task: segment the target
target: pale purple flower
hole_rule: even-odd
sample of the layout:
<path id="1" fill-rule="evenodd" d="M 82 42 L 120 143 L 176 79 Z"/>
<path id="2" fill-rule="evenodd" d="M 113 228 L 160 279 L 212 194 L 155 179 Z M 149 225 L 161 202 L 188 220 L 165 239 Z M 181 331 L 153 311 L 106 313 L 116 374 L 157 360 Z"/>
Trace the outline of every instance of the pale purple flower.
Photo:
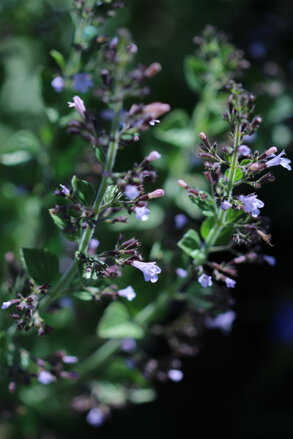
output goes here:
<path id="1" fill-rule="evenodd" d="M 287 158 L 285 158 L 282 156 L 286 154 L 284 150 L 280 153 L 280 154 L 276 156 L 277 155 L 273 154 L 271 159 L 267 161 L 266 165 L 267 167 L 271 167 L 280 165 L 285 168 L 289 170 L 291 170 L 291 165 L 290 167 L 291 160 Z"/>
<path id="2" fill-rule="evenodd" d="M 51 85 L 54 89 L 55 91 L 59 93 L 62 92 L 65 86 L 65 80 L 61 76 L 57 76 L 52 80 Z"/>
<path id="3" fill-rule="evenodd" d="M 160 153 L 156 151 L 152 151 L 146 158 L 147 161 L 151 162 L 161 158 L 161 154 Z"/>
<path id="4" fill-rule="evenodd" d="M 68 364 L 74 364 L 78 362 L 78 357 L 74 356 L 70 356 L 66 355 L 62 358 L 63 363 Z"/>
<path id="5" fill-rule="evenodd" d="M 122 340 L 121 345 L 121 349 L 125 352 L 133 352 L 136 348 L 137 344 L 135 340 L 132 338 L 126 338 Z"/>
<path id="6" fill-rule="evenodd" d="M 171 381 L 178 382 L 182 380 L 184 376 L 183 372 L 181 370 L 175 369 L 170 369 L 167 373 L 168 377 Z"/>
<path id="7" fill-rule="evenodd" d="M 187 224 L 188 220 L 187 216 L 183 214 L 177 214 L 174 218 L 175 223 L 175 227 L 176 229 L 180 229 L 184 227 Z"/>
<path id="8" fill-rule="evenodd" d="M 244 157 L 248 156 L 251 152 L 251 149 L 246 145 L 240 145 L 238 148 L 238 153 L 240 156 L 244 156 Z"/>
<path id="9" fill-rule="evenodd" d="M 140 195 L 140 191 L 138 190 L 137 186 L 133 185 L 127 185 L 125 188 L 124 192 L 126 197 L 131 200 L 135 199 L 136 198 Z"/>
<path id="10" fill-rule="evenodd" d="M 268 255 L 263 255 L 263 259 L 271 266 L 275 266 L 276 264 L 276 258 L 272 256 Z"/>
<path id="11" fill-rule="evenodd" d="M 137 207 L 134 209 L 136 214 L 136 218 L 142 221 L 147 221 L 151 212 L 146 206 L 142 206 L 144 207 Z"/>
<path id="12" fill-rule="evenodd" d="M 9 308 L 11 305 L 19 303 L 21 301 L 18 299 L 15 299 L 5 302 L 2 303 L 1 309 L 4 309 L 2 310 Z"/>
<path id="13" fill-rule="evenodd" d="M 221 201 L 220 208 L 224 211 L 225 211 L 229 209 L 231 206 L 232 208 L 232 204 L 226 200 L 225 199 L 222 203 Z"/>
<path id="14" fill-rule="evenodd" d="M 42 384 L 47 385 L 55 381 L 56 381 L 56 377 L 48 371 L 44 370 L 43 370 L 41 371 L 40 371 L 37 377 L 38 382 Z"/>
<path id="15" fill-rule="evenodd" d="M 246 213 L 250 213 L 254 218 L 258 216 L 260 212 L 260 210 L 259 209 L 264 207 L 264 203 L 261 200 L 257 199 L 257 195 L 253 194 L 251 194 L 246 196 L 242 195 L 238 197 L 241 202 L 243 206 L 243 209 Z"/>
<path id="16" fill-rule="evenodd" d="M 236 281 L 228 277 L 227 278 L 226 276 L 225 281 L 227 288 L 234 288 L 236 284 Z"/>
<path id="17" fill-rule="evenodd" d="M 211 319 L 211 318 L 207 319 L 206 324 L 207 327 L 210 328 L 220 329 L 221 331 L 225 333 L 229 333 L 231 331 L 232 325 L 236 317 L 236 313 L 231 310 L 229 310 L 224 313 L 218 314 L 215 318 Z"/>
<path id="18" fill-rule="evenodd" d="M 176 269 L 176 273 L 179 278 L 186 278 L 188 274 L 188 272 L 184 269 L 179 267 L 179 268 Z"/>
<path id="19" fill-rule="evenodd" d="M 208 287 L 212 286 L 213 282 L 212 281 L 212 277 L 205 274 L 203 274 L 198 278 L 198 282 L 202 285 L 201 286 L 205 288 Z"/>
<path id="20" fill-rule="evenodd" d="M 102 410 L 98 408 L 92 408 L 88 413 L 86 417 L 86 422 L 92 426 L 97 427 L 103 424 L 105 420 L 105 416 Z"/>
<path id="21" fill-rule="evenodd" d="M 61 191 L 60 191 L 64 196 L 68 196 L 70 195 L 70 191 L 65 185 L 61 184 L 60 185 Z"/>
<path id="22" fill-rule="evenodd" d="M 93 86 L 93 82 L 90 75 L 86 73 L 80 73 L 73 76 L 73 89 L 78 92 L 82 93 L 86 93 L 90 87 L 91 88 Z"/>
<path id="23" fill-rule="evenodd" d="M 136 261 L 132 262 L 132 266 L 136 267 L 137 268 L 143 272 L 144 278 L 145 281 L 149 281 L 153 283 L 157 282 L 158 278 L 158 274 L 161 273 L 161 269 L 156 265 L 155 266 L 156 262 L 147 262 Z"/>
<path id="24" fill-rule="evenodd" d="M 78 96 L 74 96 L 73 98 L 73 102 L 68 102 L 69 107 L 71 107 L 75 108 L 76 111 L 83 117 L 85 116 L 86 110 L 84 103 L 84 101 Z"/>
<path id="25" fill-rule="evenodd" d="M 95 252 L 95 251 L 98 247 L 100 245 L 100 241 L 96 239 L 92 238 L 90 241 L 89 246 L 89 250 L 91 253 Z"/>
<path id="26" fill-rule="evenodd" d="M 124 297 L 130 301 L 132 301 L 136 296 L 136 294 L 134 290 L 131 286 L 129 286 L 124 289 L 119 290 L 118 293 L 119 296 Z"/>

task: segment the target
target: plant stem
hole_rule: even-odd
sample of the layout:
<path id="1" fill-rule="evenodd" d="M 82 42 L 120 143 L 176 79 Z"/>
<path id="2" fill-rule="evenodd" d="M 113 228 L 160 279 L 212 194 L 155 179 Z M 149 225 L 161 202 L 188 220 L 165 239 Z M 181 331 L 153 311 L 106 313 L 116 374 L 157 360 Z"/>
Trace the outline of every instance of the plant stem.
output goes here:
<path id="1" fill-rule="evenodd" d="M 241 142 L 240 128 L 238 123 L 235 128 L 233 153 L 231 163 L 226 190 L 224 196 L 229 203 L 231 200 L 233 195 L 233 191 L 235 175 L 237 170 L 238 158 L 238 148 Z M 219 215 L 216 219 L 216 221 L 214 225 L 211 229 L 205 241 L 203 249 L 207 259 L 210 248 L 214 246 L 219 236 L 226 224 L 227 211 L 221 210 Z"/>

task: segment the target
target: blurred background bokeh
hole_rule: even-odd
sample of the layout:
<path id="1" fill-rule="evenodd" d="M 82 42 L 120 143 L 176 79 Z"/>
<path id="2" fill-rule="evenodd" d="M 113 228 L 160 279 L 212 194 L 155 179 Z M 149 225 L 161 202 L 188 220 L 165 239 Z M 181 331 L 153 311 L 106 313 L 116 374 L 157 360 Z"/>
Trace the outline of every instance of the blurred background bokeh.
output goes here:
<path id="1" fill-rule="evenodd" d="M 206 439 L 222 436 L 228 439 L 291 439 L 293 434 L 293 315 L 292 264 L 293 176 L 283 169 L 276 169 L 277 183 L 262 188 L 260 196 L 265 203 L 265 214 L 270 217 L 273 247 L 266 251 L 277 258 L 277 266 L 247 266 L 242 268 L 238 285 L 233 292 L 237 316 L 232 333 L 228 336 L 213 330 L 202 337 L 199 355 L 184 362 L 185 379 L 180 383 L 158 384 L 158 397 L 155 402 L 114 412 L 112 419 L 99 429 L 92 428 L 79 418 L 74 424 L 63 419 L 63 414 L 52 424 L 41 418 L 36 432 L 27 415 L 22 438 L 58 439 L 86 437 L 112 438 L 117 437 L 149 439 L 196 437 Z M 49 53 L 53 48 L 66 53 L 71 43 L 72 25 L 68 11 L 72 0 L 1 0 L 0 5 L 0 198 L 0 247 L 1 261 L 8 252 L 17 252 L 19 247 L 36 245 L 58 251 L 62 245 L 45 210 L 53 205 L 53 187 L 71 177 L 73 162 L 77 168 L 82 146 L 80 141 L 66 134 L 66 129 L 52 130 L 57 106 L 66 115 L 66 100 L 53 91 L 50 83 L 57 68 Z M 198 98 L 187 85 L 183 70 L 184 58 L 194 52 L 193 38 L 208 24 L 214 25 L 229 35 L 231 42 L 244 51 L 252 66 L 241 79 L 244 85 L 258 96 L 257 111 L 264 120 L 255 144 L 260 149 L 274 145 L 285 148 L 292 159 L 293 125 L 293 3 L 289 0 L 142 0 L 129 0 L 112 25 L 128 27 L 138 46 L 137 60 L 145 65 L 158 60 L 164 69 L 153 81 L 149 101 L 169 102 L 173 109 L 184 109 L 190 116 Z M 160 136 L 148 135 L 145 139 L 149 150 L 157 148 L 166 155 L 172 152 L 173 145 L 163 142 Z M 0 433 L 6 438 L 4 413 Z M 5 275 L 2 263 L 1 276 Z M 146 148 L 142 141 L 142 152 Z"/>

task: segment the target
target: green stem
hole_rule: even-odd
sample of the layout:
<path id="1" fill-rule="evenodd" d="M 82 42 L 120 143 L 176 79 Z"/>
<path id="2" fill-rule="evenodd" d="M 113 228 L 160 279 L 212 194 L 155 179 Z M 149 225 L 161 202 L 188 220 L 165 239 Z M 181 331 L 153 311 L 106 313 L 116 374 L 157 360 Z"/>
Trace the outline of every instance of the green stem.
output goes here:
<path id="1" fill-rule="evenodd" d="M 232 158 L 226 189 L 224 196 L 229 203 L 231 201 L 233 194 L 233 190 L 235 177 L 237 169 L 238 161 L 238 148 L 241 142 L 240 128 L 237 124 L 235 128 L 234 142 L 234 146 Z M 210 248 L 214 246 L 219 236 L 226 224 L 227 211 L 221 210 L 219 215 L 216 219 L 216 221 L 214 225 L 211 229 L 207 237 L 203 249 L 207 259 Z"/>

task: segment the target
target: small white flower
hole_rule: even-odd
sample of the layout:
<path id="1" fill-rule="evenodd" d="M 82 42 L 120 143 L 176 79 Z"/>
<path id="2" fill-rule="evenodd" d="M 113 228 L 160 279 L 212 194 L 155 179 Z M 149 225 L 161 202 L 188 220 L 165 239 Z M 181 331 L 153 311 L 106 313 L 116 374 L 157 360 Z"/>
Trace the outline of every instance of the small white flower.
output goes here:
<path id="1" fill-rule="evenodd" d="M 131 200 L 135 199 L 136 198 L 140 195 L 140 191 L 136 188 L 138 187 L 134 185 L 127 185 L 125 188 L 124 192 L 126 197 Z"/>
<path id="2" fill-rule="evenodd" d="M 287 158 L 283 158 L 283 154 L 284 156 L 286 154 L 284 150 L 278 155 L 276 157 L 275 154 L 272 154 L 271 157 L 274 157 L 267 161 L 266 165 L 267 167 L 271 167 L 280 165 L 285 168 L 289 170 L 291 170 L 291 165 L 290 167 L 291 160 Z"/>
<path id="3" fill-rule="evenodd" d="M 238 148 L 238 154 L 245 157 L 249 155 L 251 153 L 251 149 L 246 145 L 240 145 Z"/>
<path id="4" fill-rule="evenodd" d="M 227 312 L 219 314 L 213 319 L 209 318 L 206 322 L 206 326 L 209 328 L 213 328 L 222 330 L 222 332 L 227 333 L 231 332 L 232 325 L 236 317 L 236 313 L 232 310 L 228 310 Z"/>
<path id="5" fill-rule="evenodd" d="M 86 417 L 86 419 L 87 423 L 95 427 L 97 427 L 103 424 L 105 420 L 105 416 L 102 410 L 98 408 L 92 408 L 88 413 Z"/>
<path id="6" fill-rule="evenodd" d="M 176 273 L 179 278 L 186 278 L 188 274 L 188 272 L 184 269 L 179 267 L 179 268 L 176 269 Z"/>
<path id="7" fill-rule="evenodd" d="M 57 76 L 52 80 L 51 85 L 54 89 L 55 91 L 59 93 L 62 92 L 65 86 L 65 80 L 61 76 Z"/>
<path id="8" fill-rule="evenodd" d="M 63 363 L 68 364 L 74 364 L 78 362 L 78 357 L 74 356 L 69 356 L 67 355 L 62 358 Z"/>
<path id="9" fill-rule="evenodd" d="M 225 281 L 227 288 L 234 288 L 236 284 L 236 281 L 228 277 L 227 278 L 226 276 Z"/>
<path id="10" fill-rule="evenodd" d="M 157 282 L 158 278 L 158 274 L 161 273 L 161 269 L 157 266 L 156 267 L 156 262 L 147 262 L 135 261 L 131 264 L 136 268 L 137 268 L 143 272 L 144 278 L 145 281 L 149 281 L 153 283 Z"/>
<path id="11" fill-rule="evenodd" d="M 6 301 L 8 302 L 3 302 L 1 308 L 2 310 L 3 308 L 3 310 L 8 308 L 14 303 L 11 301 Z"/>
<path id="12" fill-rule="evenodd" d="M 212 286 L 213 282 L 212 281 L 212 277 L 205 274 L 203 274 L 198 278 L 198 282 L 202 285 L 201 286 L 205 288 L 208 287 Z"/>
<path id="13" fill-rule="evenodd" d="M 75 109 L 83 118 L 85 115 L 86 109 L 84 103 L 84 101 L 78 96 L 74 96 L 73 98 L 73 102 L 68 102 L 69 107 L 71 107 L 75 108 Z"/>
<path id="14" fill-rule="evenodd" d="M 136 294 L 134 290 L 131 286 L 129 286 L 124 289 L 119 290 L 118 293 L 119 296 L 124 297 L 130 301 L 132 301 L 136 296 Z"/>
<path id="15" fill-rule="evenodd" d="M 175 369 L 170 369 L 167 373 L 168 376 L 170 380 L 175 381 L 173 382 L 178 382 L 182 380 L 184 376 L 183 372 L 181 370 Z"/>
<path id="16" fill-rule="evenodd" d="M 238 198 L 241 202 L 243 206 L 243 210 L 247 213 L 250 213 L 254 218 L 258 216 L 260 212 L 260 210 L 259 209 L 264 207 L 264 203 L 261 200 L 257 199 L 257 195 L 253 194 L 247 195 L 249 196 L 240 195 Z"/>
<path id="17" fill-rule="evenodd" d="M 136 218 L 142 221 L 147 221 L 151 212 L 146 206 L 142 206 L 144 207 L 137 207 L 134 209 L 136 214 Z"/>
<path id="18" fill-rule="evenodd" d="M 55 381 L 56 381 L 56 377 L 48 371 L 43 370 L 41 371 L 40 371 L 37 377 L 38 382 L 39 382 L 42 384 L 47 385 Z"/>

